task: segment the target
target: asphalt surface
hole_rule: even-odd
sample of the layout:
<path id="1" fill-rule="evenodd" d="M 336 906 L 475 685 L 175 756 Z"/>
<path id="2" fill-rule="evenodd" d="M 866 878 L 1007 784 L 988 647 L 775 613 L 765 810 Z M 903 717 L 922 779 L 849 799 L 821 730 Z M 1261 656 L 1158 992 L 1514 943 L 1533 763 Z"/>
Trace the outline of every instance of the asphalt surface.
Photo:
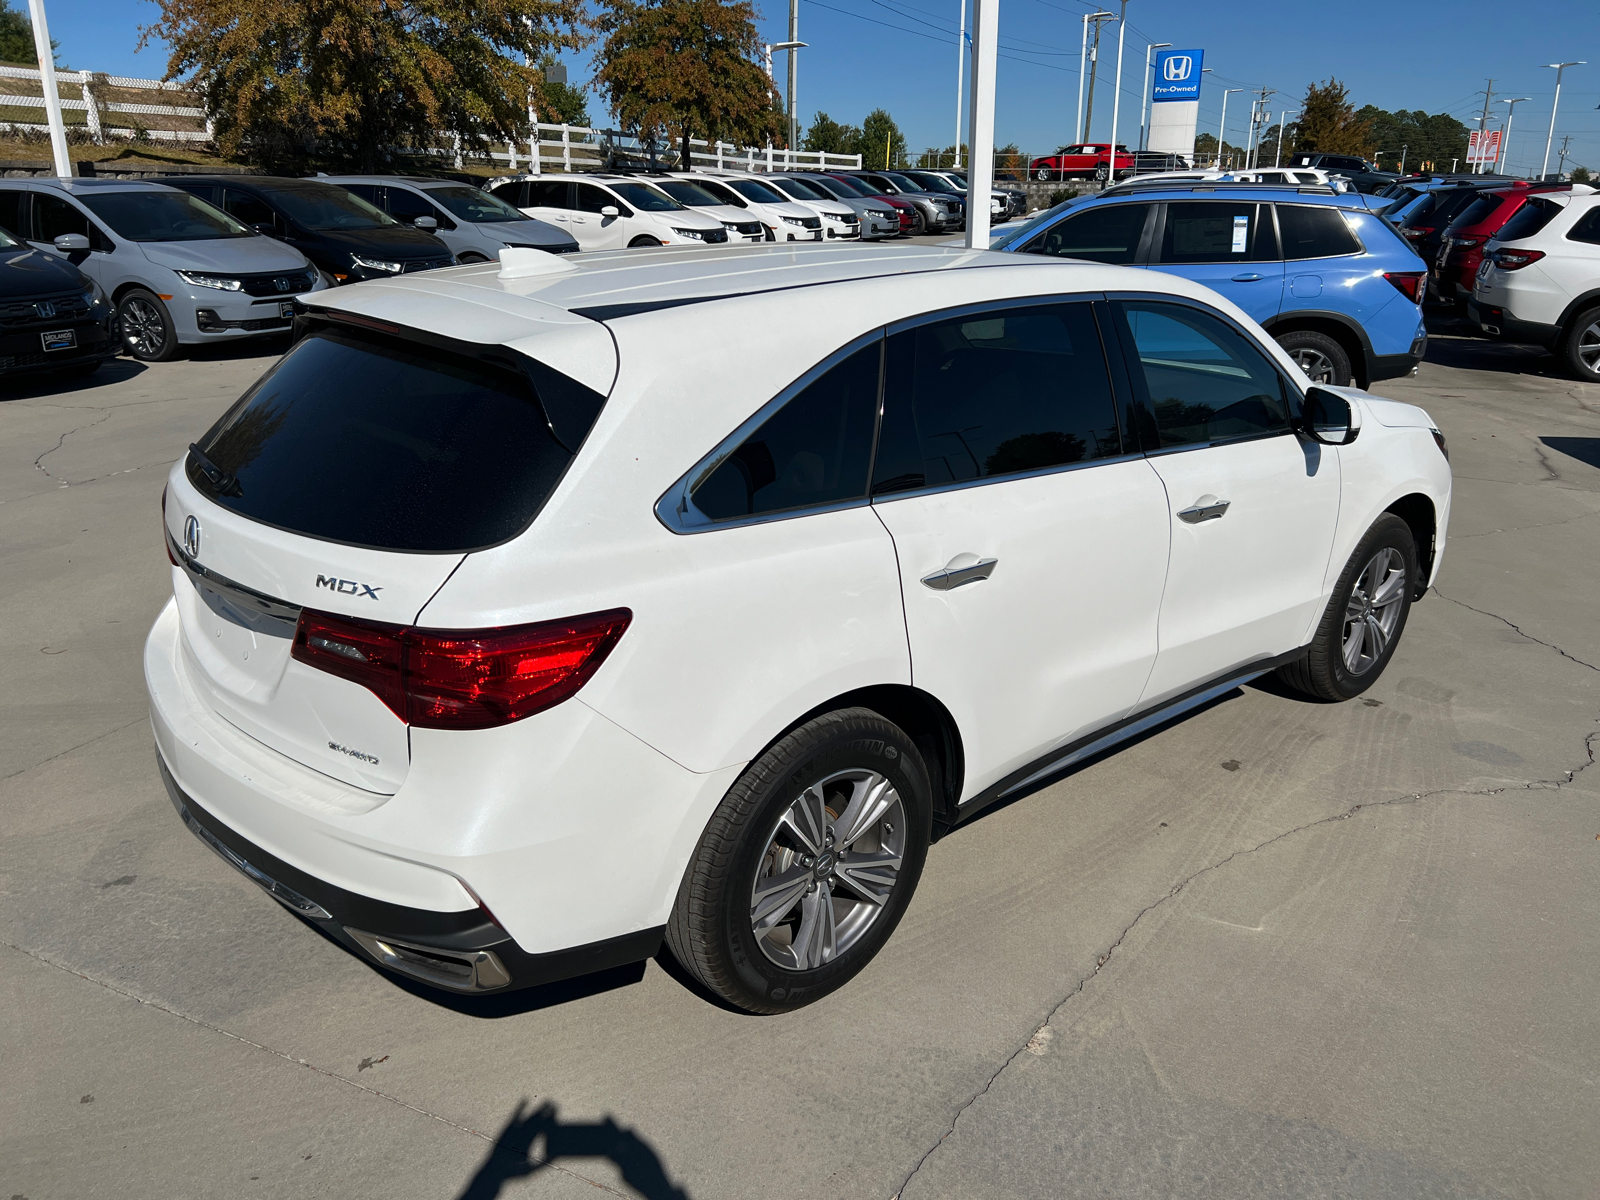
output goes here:
<path id="1" fill-rule="evenodd" d="M 1449 437 L 1457 476 L 1452 534 L 1439 589 L 1419 604 L 1389 670 L 1363 700 L 1331 706 L 1252 686 L 967 826 L 934 847 L 910 913 L 881 957 L 844 991 L 788 1017 L 749 1018 L 710 1004 L 658 963 L 476 1004 L 413 990 L 325 940 L 224 865 L 180 826 L 156 775 L 140 667 L 140 645 L 169 588 L 157 507 L 168 465 L 269 363 L 277 346 L 150 367 L 118 362 L 87 386 L 9 385 L 0 396 L 0 1196 L 23 1197 L 682 1197 L 710 1198 L 1595 1196 L 1600 1188 L 1600 773 L 1591 767 L 1599 726 L 1600 388 L 1571 383 L 1534 351 L 1440 337 L 1419 376 L 1378 390 L 1426 406 Z"/>

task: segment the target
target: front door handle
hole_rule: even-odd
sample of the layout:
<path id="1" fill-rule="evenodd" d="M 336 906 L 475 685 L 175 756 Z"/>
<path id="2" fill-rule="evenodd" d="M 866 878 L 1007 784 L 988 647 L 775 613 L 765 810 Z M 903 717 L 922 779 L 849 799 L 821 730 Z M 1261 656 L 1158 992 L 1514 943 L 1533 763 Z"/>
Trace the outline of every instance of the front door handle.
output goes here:
<path id="1" fill-rule="evenodd" d="M 1237 282 L 1249 282 L 1262 280 L 1265 277 L 1259 273 L 1241 273 L 1232 277 L 1232 281 Z"/>
<path id="2" fill-rule="evenodd" d="M 944 567 L 920 580 L 924 585 L 935 590 L 948 591 L 966 584 L 989 578 L 999 560 L 993 558 L 980 559 L 970 553 L 956 556 Z"/>
<path id="3" fill-rule="evenodd" d="M 1226 500 L 1218 500 L 1213 497 L 1207 496 L 1201 498 L 1196 504 L 1178 512 L 1178 517 L 1183 521 L 1190 524 L 1198 524 L 1206 521 L 1220 519 L 1226 514 L 1231 502 Z"/>

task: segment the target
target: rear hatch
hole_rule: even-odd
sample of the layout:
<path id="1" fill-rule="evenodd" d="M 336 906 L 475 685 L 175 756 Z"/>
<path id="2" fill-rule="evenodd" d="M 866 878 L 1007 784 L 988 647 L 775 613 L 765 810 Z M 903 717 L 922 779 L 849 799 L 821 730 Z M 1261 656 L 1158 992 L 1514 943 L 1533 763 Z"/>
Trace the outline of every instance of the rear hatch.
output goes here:
<path id="1" fill-rule="evenodd" d="M 397 790 L 409 767 L 408 725 L 374 690 L 298 659 L 292 652 L 303 614 L 333 614 L 393 630 L 410 625 L 468 552 L 505 542 L 526 528 L 555 487 L 603 401 L 597 394 L 504 347 L 476 347 L 406 331 L 382 333 L 345 320 L 321 320 L 197 442 L 172 473 L 163 506 L 185 668 L 195 690 L 224 720 L 283 755 L 355 786 L 387 795 Z M 337 651 L 359 657 L 359 646 Z"/>

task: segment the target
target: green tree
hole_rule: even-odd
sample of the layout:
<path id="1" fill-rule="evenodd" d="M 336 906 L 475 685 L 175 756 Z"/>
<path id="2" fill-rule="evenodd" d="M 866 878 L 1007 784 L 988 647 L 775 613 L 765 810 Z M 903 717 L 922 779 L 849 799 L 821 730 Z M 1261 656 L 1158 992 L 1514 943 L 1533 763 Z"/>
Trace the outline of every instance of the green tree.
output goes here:
<path id="1" fill-rule="evenodd" d="M 888 112 L 881 108 L 871 111 L 864 120 L 855 144 L 843 152 L 861 154 L 864 168 L 885 169 L 904 163 L 906 149 L 905 138 Z"/>
<path id="2" fill-rule="evenodd" d="M 595 59 L 597 68 L 593 85 L 604 95 L 620 123 L 647 136 L 669 136 L 681 143 L 686 166 L 691 136 L 752 144 L 782 137 L 783 125 L 775 90 L 757 59 L 761 44 L 750 0 L 603 0 L 596 25 L 604 39 Z"/>
<path id="3" fill-rule="evenodd" d="M 1381 159 L 1381 165 L 1393 168 L 1398 166 L 1404 149 L 1405 162 L 1410 167 L 1433 161 L 1436 169 L 1448 170 L 1452 160 L 1466 158 L 1468 128 L 1463 123 L 1446 113 L 1430 115 L 1421 110 L 1388 112 L 1369 105 L 1356 115 L 1370 125 L 1373 154 Z"/>
<path id="4" fill-rule="evenodd" d="M 827 113 L 819 111 L 815 115 L 812 123 L 802 139 L 802 148 L 807 151 L 841 154 L 856 153 L 856 146 L 859 142 L 862 131 L 852 126 L 839 124 L 831 119 Z"/>
<path id="5" fill-rule="evenodd" d="M 144 29 L 141 45 L 156 37 L 170 44 L 167 77 L 190 76 L 202 97 L 222 151 L 282 169 L 302 167 L 311 161 L 350 162 L 366 172 L 376 171 L 396 144 L 430 144 L 438 132 L 455 133 L 471 145 L 514 137 L 526 130 L 529 97 L 537 110 L 546 107 L 541 72 L 521 64 L 554 49 L 583 47 L 587 18 L 580 0 L 339 0 L 161 0 L 161 19 Z"/>
<path id="6" fill-rule="evenodd" d="M 1297 136 L 1292 145 L 1293 150 L 1356 155 L 1368 155 L 1373 148 L 1371 122 L 1356 112 L 1348 97 L 1348 88 L 1336 79 L 1330 78 L 1320 85 L 1314 83 L 1308 86 L 1296 127 Z"/>
<path id="7" fill-rule="evenodd" d="M 6 0 L 0 0 L 0 61 L 33 67 L 37 65 L 37 55 L 31 20 L 27 13 L 12 8 Z M 52 38 L 52 51 L 58 50 L 58 43 Z M 59 66 L 59 54 L 54 54 L 55 63 Z"/>
<path id="8" fill-rule="evenodd" d="M 1571 182 L 1575 184 L 1592 184 L 1594 181 L 1594 175 L 1588 168 L 1581 166 L 1577 166 L 1571 171 L 1570 176 Z"/>
<path id="9" fill-rule="evenodd" d="M 538 120 L 545 123 L 590 127 L 592 123 L 583 89 L 563 81 L 559 82 L 545 78 L 543 84 L 544 102 L 545 108 L 537 111 Z M 547 54 L 540 59 L 539 70 L 546 75 L 557 62 L 555 55 Z"/>

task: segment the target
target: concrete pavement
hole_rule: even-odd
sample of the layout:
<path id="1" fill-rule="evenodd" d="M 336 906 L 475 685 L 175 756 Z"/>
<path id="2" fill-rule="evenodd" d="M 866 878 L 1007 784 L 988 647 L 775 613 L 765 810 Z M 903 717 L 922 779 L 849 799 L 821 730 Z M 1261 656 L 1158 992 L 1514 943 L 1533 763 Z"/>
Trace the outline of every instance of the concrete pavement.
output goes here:
<path id="1" fill-rule="evenodd" d="M 247 352 L 142 368 L 119 362 L 87 389 L 11 388 L 0 405 L 0 887 L 0 1196 L 557 1197 L 605 1193 L 654 1197 L 1591 1196 L 1600 1173 L 1600 933 L 1600 782 L 1589 768 L 1600 727 L 1600 624 L 1592 615 L 1600 529 L 1600 389 L 1569 382 L 1531 351 L 1438 339 L 1420 376 L 1378 390 L 1428 407 L 1449 437 L 1458 481 L 1451 539 L 1438 592 L 1417 606 L 1395 662 L 1366 699 L 1333 707 L 1253 686 L 974 823 L 935 846 L 913 907 L 882 956 L 842 993 L 785 1018 L 748 1018 L 709 1004 L 657 964 L 478 1004 L 421 993 L 363 964 L 264 897 L 180 828 L 156 776 L 139 667 L 140 643 L 169 586 L 156 508 L 167 467 L 272 359 Z"/>

